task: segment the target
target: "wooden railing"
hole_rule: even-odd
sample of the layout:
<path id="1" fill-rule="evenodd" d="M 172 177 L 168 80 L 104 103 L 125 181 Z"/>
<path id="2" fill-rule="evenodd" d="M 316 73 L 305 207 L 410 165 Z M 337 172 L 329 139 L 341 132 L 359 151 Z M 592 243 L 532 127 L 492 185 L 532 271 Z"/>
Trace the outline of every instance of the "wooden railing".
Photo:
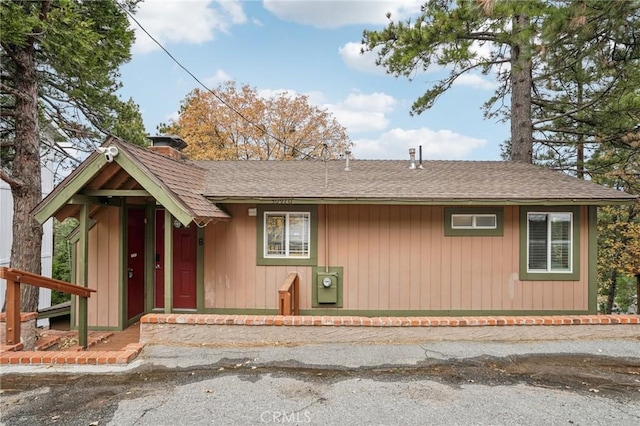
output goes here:
<path id="1" fill-rule="evenodd" d="M 279 289 L 279 315 L 299 315 L 299 278 L 297 273 L 293 272 L 288 275 L 284 283 Z"/>
<path id="2" fill-rule="evenodd" d="M 45 277 L 35 274 L 19 270 L 12 268 L 0 267 L 0 278 L 5 279 L 7 284 L 6 311 L 6 344 L 11 345 L 20 343 L 21 324 L 20 317 L 21 296 L 20 287 L 21 283 L 39 287 L 46 288 L 76 295 L 84 299 L 88 298 L 96 290 Z M 79 327 L 79 345 L 85 349 L 87 346 L 88 335 L 87 326 L 87 317 L 81 315 Z"/>

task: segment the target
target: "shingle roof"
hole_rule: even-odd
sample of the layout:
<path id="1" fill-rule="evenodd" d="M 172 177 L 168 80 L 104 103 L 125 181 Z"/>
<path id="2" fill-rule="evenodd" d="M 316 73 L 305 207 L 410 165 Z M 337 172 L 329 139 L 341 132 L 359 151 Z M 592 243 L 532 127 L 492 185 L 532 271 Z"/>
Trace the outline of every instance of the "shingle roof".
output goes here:
<path id="1" fill-rule="evenodd" d="M 206 199 L 203 195 L 205 191 L 206 175 L 207 171 L 187 161 L 174 160 L 144 148 L 112 139 L 110 143 L 116 143 L 120 148 L 129 152 L 133 161 L 147 169 L 150 178 L 154 179 L 167 192 L 176 196 L 192 214 L 194 218 L 216 218 L 220 219 L 229 218 L 228 214 Z"/>
<path id="2" fill-rule="evenodd" d="M 206 170 L 207 181 L 202 194 L 212 199 L 239 198 L 277 198 L 384 200 L 432 202 L 499 201 L 518 203 L 569 200 L 586 203 L 593 201 L 629 201 L 637 198 L 626 193 L 575 178 L 543 167 L 521 163 L 498 161 L 425 161 L 422 169 L 409 169 L 409 162 L 397 160 L 350 160 L 350 171 L 345 171 L 345 160 L 333 160 L 328 162 L 316 161 L 192 161 L 193 165 Z"/>

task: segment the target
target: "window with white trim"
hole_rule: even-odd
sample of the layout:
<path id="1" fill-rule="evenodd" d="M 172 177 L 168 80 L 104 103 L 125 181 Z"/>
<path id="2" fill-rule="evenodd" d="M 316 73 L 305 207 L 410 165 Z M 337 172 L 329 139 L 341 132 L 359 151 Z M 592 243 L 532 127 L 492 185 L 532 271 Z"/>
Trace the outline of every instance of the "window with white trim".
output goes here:
<path id="1" fill-rule="evenodd" d="M 264 212 L 264 243 L 263 252 L 265 258 L 299 258 L 306 259 L 310 258 L 310 228 L 311 216 L 310 212 L 295 212 Z"/>
<path id="2" fill-rule="evenodd" d="M 573 214 L 569 212 L 527 212 L 527 272 L 550 272 L 571 273 L 573 267 L 572 263 L 573 237 Z"/>
<path id="3" fill-rule="evenodd" d="M 451 214 L 451 229 L 497 229 L 497 214 Z"/>

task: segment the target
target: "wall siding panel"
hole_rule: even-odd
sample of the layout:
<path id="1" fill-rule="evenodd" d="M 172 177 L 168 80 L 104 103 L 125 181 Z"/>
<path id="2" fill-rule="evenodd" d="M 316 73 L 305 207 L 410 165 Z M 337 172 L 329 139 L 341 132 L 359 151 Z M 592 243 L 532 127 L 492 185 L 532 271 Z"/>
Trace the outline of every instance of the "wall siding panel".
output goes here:
<path id="1" fill-rule="evenodd" d="M 119 310 L 120 302 L 118 270 L 121 263 L 119 248 L 119 232 L 120 226 L 119 209 L 106 207 L 95 212 L 91 217 L 97 222 L 88 232 L 88 287 L 97 290 L 88 299 L 88 327 L 117 328 L 119 324 Z M 76 280 L 78 276 L 79 259 L 76 259 Z"/>
<path id="2" fill-rule="evenodd" d="M 508 205 L 504 210 L 504 236 L 448 237 L 444 235 L 444 206 L 346 205 L 320 205 L 318 209 L 318 266 L 344 267 L 343 310 L 432 310 L 436 311 L 463 310 L 587 310 L 587 208 L 581 209 L 581 281 L 540 282 L 519 281 L 519 209 Z M 209 225 L 205 231 L 205 307 L 216 309 L 277 309 L 277 290 L 289 272 L 296 271 L 301 275 L 301 309 L 311 309 L 311 267 L 271 266 L 256 266 L 256 217 L 248 217 L 247 210 L 252 205 L 226 205 L 232 220 Z"/>

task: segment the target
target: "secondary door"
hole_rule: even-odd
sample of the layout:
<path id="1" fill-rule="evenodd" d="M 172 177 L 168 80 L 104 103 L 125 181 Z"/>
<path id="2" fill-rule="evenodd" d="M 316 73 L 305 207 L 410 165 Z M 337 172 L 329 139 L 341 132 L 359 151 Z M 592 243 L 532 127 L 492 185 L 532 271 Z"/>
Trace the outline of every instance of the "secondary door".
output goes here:
<path id="1" fill-rule="evenodd" d="M 127 215 L 127 318 L 130 320 L 144 312 L 145 280 L 145 210 L 138 208 L 129 208 Z"/>
<path id="2" fill-rule="evenodd" d="M 172 300 L 174 309 L 196 309 L 197 303 L 196 271 L 197 259 L 197 230 L 195 225 L 191 224 L 188 228 L 181 225 L 173 227 L 173 295 Z M 165 210 L 156 210 L 155 267 L 155 289 L 154 304 L 156 308 L 164 308 L 164 271 L 165 267 L 164 244 L 164 224 Z"/>

